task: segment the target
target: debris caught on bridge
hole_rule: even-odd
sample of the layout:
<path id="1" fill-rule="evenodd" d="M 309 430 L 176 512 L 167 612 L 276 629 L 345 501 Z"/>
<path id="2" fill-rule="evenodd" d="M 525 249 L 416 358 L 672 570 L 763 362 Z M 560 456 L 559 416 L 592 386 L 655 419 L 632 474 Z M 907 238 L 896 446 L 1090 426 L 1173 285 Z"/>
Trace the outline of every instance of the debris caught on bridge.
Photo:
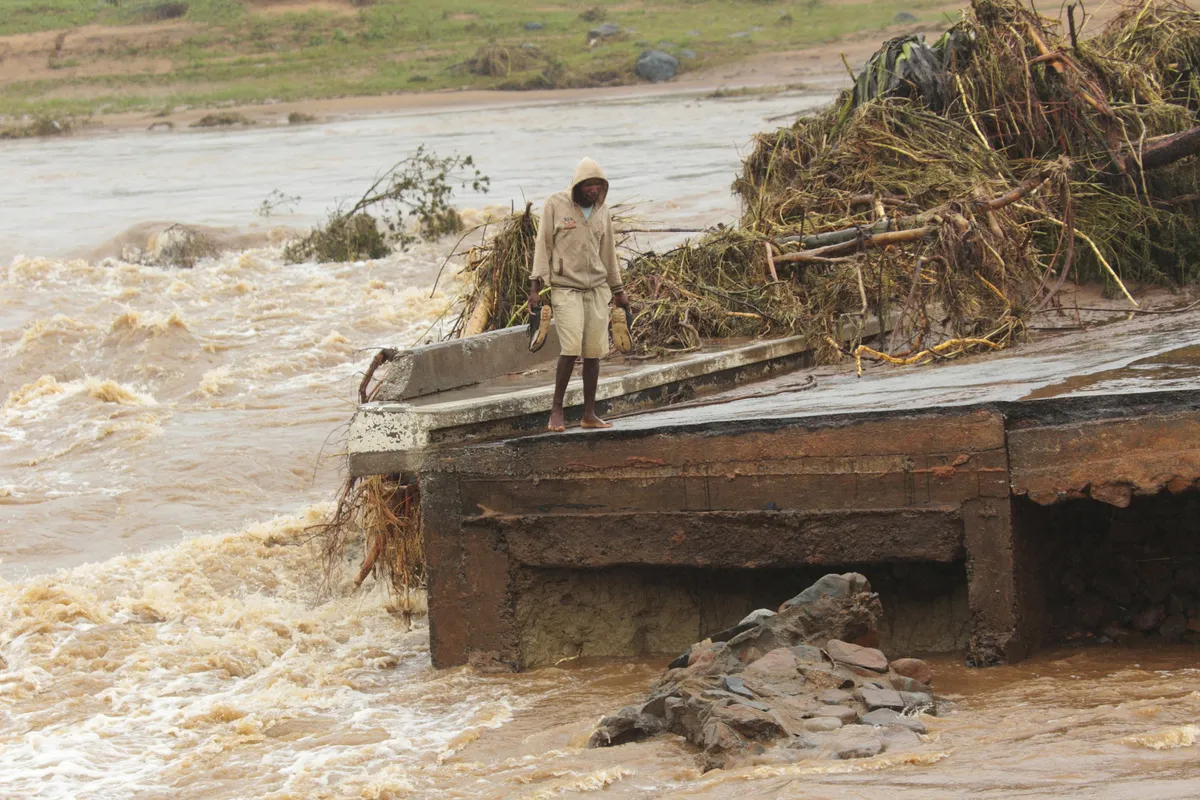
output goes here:
<path id="1" fill-rule="evenodd" d="M 899 315 L 899 329 L 884 347 L 855 353 L 898 363 L 918 363 L 1012 343 L 1031 314 L 1051 306 L 1066 280 L 1099 280 L 1135 305 L 1128 283 L 1178 284 L 1194 280 L 1200 248 L 1200 164 L 1187 156 L 1200 149 L 1200 82 L 1200 16 L 1177 0 L 1146 0 L 1128 7 L 1094 38 L 1079 38 L 1076 27 L 1043 17 L 1016 0 L 975 0 L 962 20 L 933 46 L 907 36 L 886 43 L 832 108 L 759 136 L 734 186 L 745 210 L 739 227 L 719 229 L 669 252 L 639 254 L 627 265 L 626 284 L 635 303 L 634 337 L 644 352 L 687 351 L 712 338 L 805 335 L 824 346 L 823 359 L 838 359 L 837 332 L 862 328 L 866 319 Z M 477 280 L 456 333 L 519 323 L 536 220 L 528 208 L 502 225 L 501 234 L 475 251 Z"/>
<path id="2" fill-rule="evenodd" d="M 718 228 L 665 253 L 639 253 L 627 264 L 625 282 L 634 303 L 635 358 L 695 349 L 711 338 L 805 335 L 826 363 L 850 354 L 905 366 L 1006 347 L 1020 337 L 1031 315 L 1056 308 L 1058 291 L 1069 281 L 1099 280 L 1134 306 L 1132 283 L 1183 284 L 1200 278 L 1200 128 L 1200 16 L 1178 0 L 1143 0 L 1129 5 L 1093 38 L 1079 35 L 1087 20 L 1049 20 L 1017 0 L 974 0 L 961 21 L 932 46 L 910 36 L 886 42 L 850 88 L 828 110 L 758 136 L 733 187 L 744 205 L 740 226 Z M 467 283 L 452 338 L 522 323 L 537 220 L 529 204 L 467 255 Z M 327 538 L 348 521 L 362 517 L 366 494 L 349 484 Z M 382 526 L 382 551 L 411 553 L 389 543 L 413 535 L 415 514 L 391 510 L 400 524 Z M 893 320 L 893 332 L 883 344 L 840 346 L 846 332 L 858 340 L 871 320 Z M 420 572 L 376 559 L 372 564 L 401 592 L 417 587 Z M 373 508 L 393 496 L 381 492 L 369 502 Z"/>

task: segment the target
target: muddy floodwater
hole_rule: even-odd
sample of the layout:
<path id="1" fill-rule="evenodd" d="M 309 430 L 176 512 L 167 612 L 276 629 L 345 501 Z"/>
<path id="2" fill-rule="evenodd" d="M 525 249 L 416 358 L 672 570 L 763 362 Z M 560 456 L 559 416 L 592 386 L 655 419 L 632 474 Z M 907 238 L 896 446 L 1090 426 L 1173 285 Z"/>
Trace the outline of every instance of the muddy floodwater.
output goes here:
<path id="1" fill-rule="evenodd" d="M 490 194 L 458 197 L 463 209 L 538 201 L 565 182 L 580 155 L 590 154 L 610 170 L 614 200 L 634 202 L 647 226 L 699 227 L 735 216 L 728 189 L 753 133 L 824 98 L 791 95 L 733 102 L 684 97 L 424 112 L 308 126 L 209 133 L 128 134 L 2 144 L 0 191 L 0 522 L 0 798 L 151 798 L 634 797 L 985 797 L 1192 798 L 1200 795 L 1200 679 L 1195 648 L 1167 648 L 1151 638 L 1129 646 L 1063 648 L 1013 667 L 969 671 L 952 656 L 932 657 L 944 714 L 924 719 L 930 735 L 913 751 L 857 761 L 764 765 L 700 774 L 693 755 L 673 736 L 601 751 L 582 748 L 598 716 L 637 698 L 663 667 L 662 662 L 570 663 L 508 677 L 430 668 L 427 629 L 391 612 L 384 593 L 349 590 L 348 574 L 325 582 L 306 529 L 321 519 L 339 483 L 344 431 L 361 368 L 376 346 L 410 344 L 436 334 L 458 284 L 452 269 L 431 289 L 452 242 L 425 244 L 376 262 L 284 265 L 275 246 L 230 252 L 187 271 L 160 269 L 97 256 L 109 240 L 136 244 L 146 222 L 184 222 L 258 234 L 265 243 L 273 226 L 304 226 L 422 142 L 473 156 L 493 181 Z M 263 219 L 254 210 L 272 189 L 301 198 L 291 212 Z"/>

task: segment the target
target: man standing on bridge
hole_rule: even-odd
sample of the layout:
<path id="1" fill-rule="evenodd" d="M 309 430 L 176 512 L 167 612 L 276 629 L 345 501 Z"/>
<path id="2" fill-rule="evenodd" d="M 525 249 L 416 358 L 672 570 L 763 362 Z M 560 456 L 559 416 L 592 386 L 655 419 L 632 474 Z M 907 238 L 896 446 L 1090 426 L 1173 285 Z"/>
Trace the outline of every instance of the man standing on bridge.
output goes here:
<path id="1" fill-rule="evenodd" d="M 609 351 L 610 300 L 622 311 L 612 314 L 614 342 L 619 350 L 628 351 L 630 345 L 626 314 L 630 302 L 623 288 L 611 216 L 605 202 L 609 186 L 603 170 L 591 158 L 584 158 L 578 165 L 569 189 L 552 194 L 545 202 L 535 246 L 528 303 L 540 326 L 533 347 L 539 346 L 548 328 L 549 314 L 539 317 L 539 297 L 545 285 L 550 286 L 550 301 L 562 350 L 557 364 L 554 399 L 548 427 L 552 431 L 565 431 L 563 401 L 576 359 L 581 356 L 584 402 L 581 428 L 608 428 L 612 425 L 595 415 L 595 403 L 601 358 Z"/>

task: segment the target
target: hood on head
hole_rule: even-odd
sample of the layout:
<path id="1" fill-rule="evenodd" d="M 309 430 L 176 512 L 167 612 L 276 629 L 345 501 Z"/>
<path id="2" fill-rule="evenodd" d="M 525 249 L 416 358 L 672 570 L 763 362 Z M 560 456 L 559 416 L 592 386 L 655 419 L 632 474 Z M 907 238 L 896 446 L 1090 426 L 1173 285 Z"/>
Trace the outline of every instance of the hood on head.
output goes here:
<path id="1" fill-rule="evenodd" d="M 604 204 L 607 196 L 608 188 L 607 178 L 603 170 L 592 158 L 584 157 L 577 166 L 570 187 L 570 191 L 573 198 L 575 189 L 581 182 L 595 178 L 604 180 L 605 185 L 596 204 L 600 206 Z"/>

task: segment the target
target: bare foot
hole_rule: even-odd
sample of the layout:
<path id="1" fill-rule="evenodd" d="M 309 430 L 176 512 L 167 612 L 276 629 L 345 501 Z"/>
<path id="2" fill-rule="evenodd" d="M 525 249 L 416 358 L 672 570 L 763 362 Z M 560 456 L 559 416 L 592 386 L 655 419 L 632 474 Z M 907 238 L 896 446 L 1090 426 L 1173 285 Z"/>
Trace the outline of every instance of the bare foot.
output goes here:
<path id="1" fill-rule="evenodd" d="M 564 413 L 562 409 L 553 409 L 551 413 L 547 429 L 548 431 L 557 432 L 565 432 Z"/>
<path id="2" fill-rule="evenodd" d="M 612 424 L 600 418 L 594 414 L 587 414 L 582 419 L 580 423 L 580 427 L 586 429 L 602 429 L 611 428 Z"/>

